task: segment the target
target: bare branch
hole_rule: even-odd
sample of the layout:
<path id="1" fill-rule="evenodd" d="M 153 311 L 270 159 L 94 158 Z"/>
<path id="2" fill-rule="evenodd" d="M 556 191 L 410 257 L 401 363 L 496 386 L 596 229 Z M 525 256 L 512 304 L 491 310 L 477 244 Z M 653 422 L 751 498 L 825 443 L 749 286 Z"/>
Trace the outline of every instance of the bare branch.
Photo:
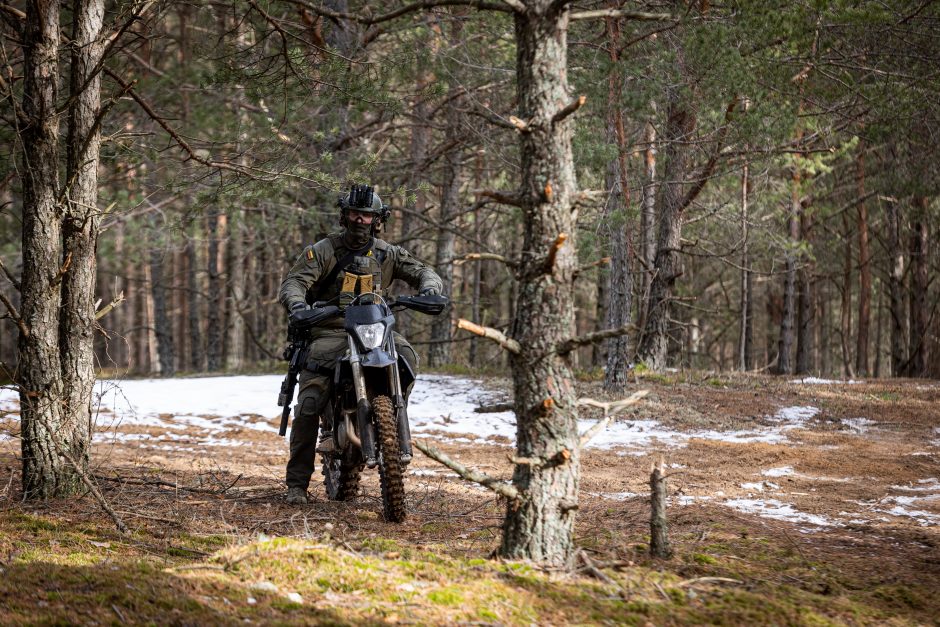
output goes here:
<path id="1" fill-rule="evenodd" d="M 95 315 L 95 320 L 99 320 L 106 315 L 116 306 L 124 302 L 125 300 L 124 293 L 122 290 L 113 300 L 104 307 L 96 310 Z"/>
<path id="2" fill-rule="evenodd" d="M 571 338 L 561 343 L 555 351 L 560 355 L 564 355 L 581 346 L 593 344 L 610 338 L 622 336 L 627 334 L 636 329 L 635 325 L 631 323 L 615 328 L 589 333 L 584 335 Z"/>
<path id="3" fill-rule="evenodd" d="M 413 439 L 412 444 L 430 458 L 435 460 L 457 473 L 460 477 L 483 486 L 508 499 L 514 501 L 519 498 L 519 493 L 515 487 L 503 481 L 476 470 L 470 469 L 438 450 L 422 442 Z"/>
<path id="4" fill-rule="evenodd" d="M 582 95 L 559 111 L 553 116 L 552 121 L 553 125 L 559 123 L 582 107 L 585 104 L 587 96 Z"/>
<path id="5" fill-rule="evenodd" d="M 649 390 L 639 390 L 627 398 L 618 401 L 608 402 L 597 401 L 589 398 L 584 398 L 578 399 L 577 404 L 581 406 L 589 406 L 601 408 L 604 413 L 604 417 L 586 431 L 580 438 L 580 446 L 583 447 L 601 431 L 606 428 L 610 421 L 625 409 L 637 403 L 649 394 Z"/>
<path id="6" fill-rule="evenodd" d="M 609 264 L 611 261 L 611 257 L 605 257 L 581 266 L 575 270 L 574 275 L 576 277 L 580 274 L 594 267 L 597 267 Z"/>
<path id="7" fill-rule="evenodd" d="M 630 11 L 617 9 L 603 9 L 599 10 L 582 11 L 571 13 L 569 17 L 570 20 L 580 20 L 604 18 L 619 18 L 632 21 L 677 21 L 676 17 L 670 14 L 664 13 L 654 13 Z"/>
<path id="8" fill-rule="evenodd" d="M 720 131 L 719 136 L 717 140 L 716 147 L 709 160 L 702 169 L 695 183 L 678 207 L 678 211 L 681 212 L 692 203 L 702 190 L 713 172 L 718 159 L 721 153 L 721 147 L 729 129 L 732 115 L 740 99 L 736 97 L 731 100 L 727 106 L 724 118 L 724 124 Z"/>
<path id="9" fill-rule="evenodd" d="M 485 260 L 497 261 L 515 269 L 518 263 L 504 256 L 493 253 L 468 253 L 461 258 L 454 260 L 454 265 L 462 265 L 468 261 Z"/>
<path id="10" fill-rule="evenodd" d="M 516 340 L 507 337 L 501 332 L 495 329 L 478 325 L 463 318 L 457 320 L 457 327 L 483 337 L 485 337 L 494 341 L 505 349 L 515 354 L 521 353 L 521 346 Z"/>
<path id="11" fill-rule="evenodd" d="M 2 258 L 0 258 L 0 269 L 10 282 L 12 283 L 13 287 L 19 291 L 21 290 L 20 282 L 16 279 L 3 263 Z"/>
<path id="12" fill-rule="evenodd" d="M 293 4 L 304 7 L 318 15 L 336 20 L 347 20 L 356 22 L 366 25 L 372 25 L 388 21 L 406 14 L 440 6 L 466 6 L 483 10 L 491 10 L 505 12 L 524 11 L 525 7 L 517 0 L 504 0 L 500 2 L 491 2 L 484 0 L 419 0 L 390 12 L 373 17 L 335 11 L 315 5 L 305 0 L 288 0 Z"/>
<path id="13" fill-rule="evenodd" d="M 520 132 L 531 132 L 530 124 L 523 120 L 515 116 L 509 116 L 509 122 L 512 128 L 513 128 Z"/>
<path id="14" fill-rule="evenodd" d="M 9 313 L 10 318 L 14 320 L 19 328 L 24 337 L 29 337 L 30 333 L 29 327 L 28 327 L 11 301 L 0 291 L 0 300 L 5 306 Z"/>
<path id="15" fill-rule="evenodd" d="M 512 206 L 523 207 L 521 195 L 515 192 L 507 192 L 495 190 L 485 190 L 475 190 L 473 193 L 479 196 L 492 199 L 499 203 Z"/>

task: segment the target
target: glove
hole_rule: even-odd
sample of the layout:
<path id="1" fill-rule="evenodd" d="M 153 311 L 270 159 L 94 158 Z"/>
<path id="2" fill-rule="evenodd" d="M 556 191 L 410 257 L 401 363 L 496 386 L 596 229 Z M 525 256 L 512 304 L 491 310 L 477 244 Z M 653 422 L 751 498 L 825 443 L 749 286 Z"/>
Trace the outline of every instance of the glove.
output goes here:
<path id="1" fill-rule="evenodd" d="M 420 290 L 418 296 L 431 296 L 440 295 L 440 290 L 434 287 L 427 287 Z"/>
<path id="2" fill-rule="evenodd" d="M 303 314 L 307 309 L 306 303 L 296 302 L 290 306 L 289 322 L 293 324 L 294 323 L 298 322 L 299 319 L 303 317 Z"/>

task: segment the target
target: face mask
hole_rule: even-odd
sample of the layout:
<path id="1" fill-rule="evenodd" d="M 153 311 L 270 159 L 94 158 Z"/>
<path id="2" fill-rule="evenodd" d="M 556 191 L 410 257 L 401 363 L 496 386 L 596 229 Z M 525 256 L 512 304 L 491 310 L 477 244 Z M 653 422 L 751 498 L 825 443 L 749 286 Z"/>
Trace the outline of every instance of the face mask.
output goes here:
<path id="1" fill-rule="evenodd" d="M 347 244 L 355 248 L 360 248 L 366 244 L 371 236 L 372 224 L 361 224 L 353 222 L 347 222 L 345 238 Z"/>

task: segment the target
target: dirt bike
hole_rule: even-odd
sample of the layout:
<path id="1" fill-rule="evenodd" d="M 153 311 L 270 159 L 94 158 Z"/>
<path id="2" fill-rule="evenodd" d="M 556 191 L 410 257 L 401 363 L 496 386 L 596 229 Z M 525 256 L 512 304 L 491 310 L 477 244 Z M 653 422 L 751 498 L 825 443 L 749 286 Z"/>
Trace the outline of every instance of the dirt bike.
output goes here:
<path id="1" fill-rule="evenodd" d="M 393 332 L 395 320 L 392 310 L 409 309 L 431 315 L 439 315 L 445 308 L 449 299 L 440 295 L 404 296 L 387 302 L 378 294 L 366 293 L 358 296 L 342 309 L 336 305 L 315 302 L 309 311 L 309 318 L 301 323 L 295 332 L 300 333 L 329 318 L 343 316 L 349 346 L 348 353 L 336 362 L 331 400 L 325 411 L 333 426 L 334 451 L 322 454 L 324 482 L 328 499 L 342 502 L 357 495 L 362 467 L 378 467 L 385 521 L 402 522 L 405 518 L 403 471 L 412 458 L 411 437 L 404 391 L 414 382 L 416 374 L 397 351 Z"/>

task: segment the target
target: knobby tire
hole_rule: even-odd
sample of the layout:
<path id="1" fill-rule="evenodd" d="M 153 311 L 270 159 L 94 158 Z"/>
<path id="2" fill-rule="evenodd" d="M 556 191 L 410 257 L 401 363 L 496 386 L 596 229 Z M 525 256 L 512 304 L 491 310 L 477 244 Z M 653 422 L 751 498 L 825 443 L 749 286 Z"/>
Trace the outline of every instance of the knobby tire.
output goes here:
<path id="1" fill-rule="evenodd" d="M 392 402 L 387 396 L 378 396 L 373 399 L 372 406 L 375 423 L 378 431 L 379 459 L 379 470 L 383 507 L 385 521 L 399 523 L 406 519 L 403 472 L 400 460 L 400 451 L 397 420 Z"/>
<path id="2" fill-rule="evenodd" d="M 328 499 L 334 501 L 345 501 L 353 498 L 358 494 L 360 477 L 364 464 L 360 463 L 350 464 L 341 458 L 323 455 L 323 461 L 322 472 L 324 476 L 324 484 Z"/>

